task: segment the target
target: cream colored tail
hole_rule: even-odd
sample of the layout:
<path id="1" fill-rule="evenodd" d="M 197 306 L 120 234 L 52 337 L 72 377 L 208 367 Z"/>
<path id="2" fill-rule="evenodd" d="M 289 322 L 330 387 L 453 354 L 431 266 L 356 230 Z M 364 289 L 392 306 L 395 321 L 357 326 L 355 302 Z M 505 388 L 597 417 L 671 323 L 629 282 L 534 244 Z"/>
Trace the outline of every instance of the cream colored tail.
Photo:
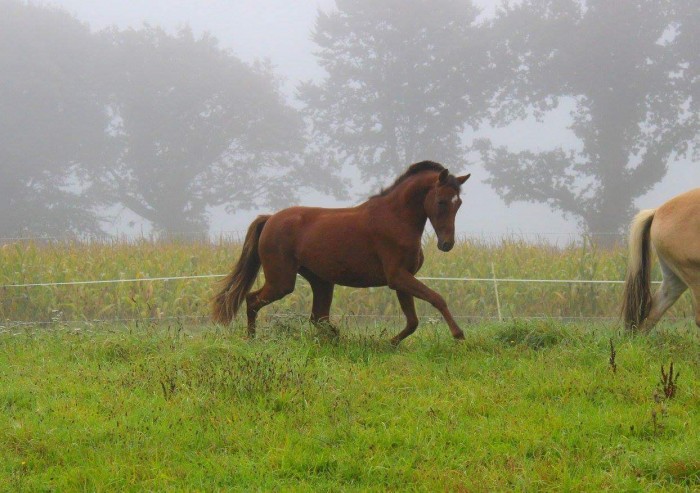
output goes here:
<path id="1" fill-rule="evenodd" d="M 656 209 L 640 211 L 631 223 L 629 239 L 629 254 L 628 265 L 623 297 L 622 312 L 626 328 L 636 330 L 649 315 L 652 301 L 651 288 L 651 250 L 650 231 Z"/>

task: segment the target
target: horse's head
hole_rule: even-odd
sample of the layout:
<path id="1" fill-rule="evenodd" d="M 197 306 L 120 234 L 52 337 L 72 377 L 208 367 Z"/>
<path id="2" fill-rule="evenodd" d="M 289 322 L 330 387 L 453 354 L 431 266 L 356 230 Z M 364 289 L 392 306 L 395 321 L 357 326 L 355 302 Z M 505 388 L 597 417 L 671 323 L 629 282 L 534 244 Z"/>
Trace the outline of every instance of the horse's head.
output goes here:
<path id="1" fill-rule="evenodd" d="M 455 226 L 454 226 L 456 214 L 462 203 L 460 196 L 460 186 L 468 180 L 470 174 L 458 177 L 449 174 L 449 170 L 445 169 L 440 172 L 433 187 L 429 190 L 424 203 L 424 209 L 437 235 L 438 247 L 441 251 L 448 252 L 453 248 L 455 241 Z"/>

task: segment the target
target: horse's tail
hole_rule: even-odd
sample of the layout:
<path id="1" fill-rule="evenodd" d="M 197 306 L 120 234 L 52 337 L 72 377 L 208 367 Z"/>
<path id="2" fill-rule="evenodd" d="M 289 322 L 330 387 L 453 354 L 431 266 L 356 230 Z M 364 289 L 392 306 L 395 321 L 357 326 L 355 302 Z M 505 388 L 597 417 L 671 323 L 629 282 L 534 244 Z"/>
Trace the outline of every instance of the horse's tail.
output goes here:
<path id="1" fill-rule="evenodd" d="M 220 283 L 220 290 L 212 300 L 212 317 L 215 322 L 228 325 L 236 315 L 247 294 L 255 281 L 261 265 L 258 250 L 259 238 L 266 222 L 271 216 L 267 215 L 260 215 L 252 222 L 247 231 L 240 258 L 230 274 L 225 277 Z"/>
<path id="2" fill-rule="evenodd" d="M 654 209 L 640 211 L 631 223 L 629 239 L 629 257 L 623 297 L 622 312 L 626 329 L 636 330 L 649 315 L 652 303 L 651 286 L 651 250 L 650 231 L 656 210 Z"/>

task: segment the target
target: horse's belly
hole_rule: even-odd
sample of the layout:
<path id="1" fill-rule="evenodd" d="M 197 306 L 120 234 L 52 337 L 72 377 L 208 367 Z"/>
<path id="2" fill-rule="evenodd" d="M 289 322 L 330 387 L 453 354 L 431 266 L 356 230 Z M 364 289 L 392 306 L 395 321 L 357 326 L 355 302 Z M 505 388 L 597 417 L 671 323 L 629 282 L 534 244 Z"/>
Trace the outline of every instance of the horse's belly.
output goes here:
<path id="1" fill-rule="evenodd" d="M 310 239 L 298 254 L 300 266 L 309 270 L 319 277 L 335 284 L 354 287 L 366 287 L 383 286 L 387 284 L 382 264 L 379 258 L 367 240 L 363 240 L 350 231 L 345 234 L 325 235 Z"/>
<path id="2" fill-rule="evenodd" d="M 354 287 L 368 287 L 383 286 L 387 284 L 381 263 L 377 260 L 370 258 L 360 259 L 353 256 L 344 256 L 341 251 L 330 258 L 317 258 L 311 257 L 302 261 L 302 266 L 324 280 L 340 285 Z"/>
<path id="3" fill-rule="evenodd" d="M 344 272 L 340 272 L 330 273 L 329 280 L 335 284 L 345 286 L 362 288 L 383 286 L 387 285 L 386 279 L 382 272 L 376 271 L 367 271 L 363 272 L 358 270 L 349 270 Z"/>

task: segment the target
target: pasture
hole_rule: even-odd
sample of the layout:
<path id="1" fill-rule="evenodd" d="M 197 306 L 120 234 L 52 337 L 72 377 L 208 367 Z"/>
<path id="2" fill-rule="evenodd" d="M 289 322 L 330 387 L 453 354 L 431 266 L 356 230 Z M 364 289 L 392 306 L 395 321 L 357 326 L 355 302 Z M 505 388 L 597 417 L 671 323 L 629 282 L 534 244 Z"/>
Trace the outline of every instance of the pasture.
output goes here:
<path id="1" fill-rule="evenodd" d="M 667 327 L 647 337 L 632 337 L 598 325 L 564 325 L 552 322 L 516 322 L 479 324 L 466 327 L 466 341 L 453 343 L 445 326 L 428 324 L 396 350 L 387 343 L 384 326 L 362 331 L 348 330 L 335 342 L 301 322 L 286 320 L 268 326 L 254 342 L 228 330 L 207 326 L 193 328 L 177 325 L 74 327 L 17 330 L 0 335 L 0 456 L 0 489 L 11 491 L 128 490 L 346 490 L 503 491 L 507 490 L 598 491 L 687 491 L 700 487 L 700 343 L 695 326 Z M 666 398 L 659 380 L 671 360 L 679 374 L 674 398 Z M 610 363 L 610 340 L 615 350 L 615 372 Z"/>
<path id="2" fill-rule="evenodd" d="M 386 342 L 403 324 L 395 298 L 388 289 L 338 290 L 332 315 L 342 331 L 338 340 L 305 322 L 310 301 L 309 288 L 299 281 L 297 291 L 262 316 L 259 338 L 244 340 L 241 319 L 229 329 L 210 325 L 205 320 L 212 280 L 157 282 L 2 289 L 0 339 L 0 491 L 129 490 L 368 490 L 689 491 L 700 487 L 700 335 L 691 318 L 672 320 L 693 313 L 686 295 L 667 320 L 645 338 L 623 332 L 616 320 L 619 285 L 499 284 L 503 322 L 489 320 L 497 315 L 492 283 L 430 281 L 445 296 L 465 331 L 466 340 L 456 344 L 432 308 L 418 303 L 422 326 L 397 349 Z M 52 244 L 19 243 L 2 247 L 0 277 L 2 284 L 218 273 L 226 271 L 237 255 L 235 242 L 140 242 Z M 515 240 L 494 243 L 461 241 L 449 255 L 435 251 L 429 241 L 422 275 L 480 277 L 501 277 L 552 279 L 622 279 L 626 255 L 622 249 L 599 251 L 587 244 L 556 247 Z M 662 375 L 673 361 L 676 388 Z M 568 324 L 555 317 L 591 317 Z M 39 325 L 18 325 L 16 321 L 33 321 Z"/>

